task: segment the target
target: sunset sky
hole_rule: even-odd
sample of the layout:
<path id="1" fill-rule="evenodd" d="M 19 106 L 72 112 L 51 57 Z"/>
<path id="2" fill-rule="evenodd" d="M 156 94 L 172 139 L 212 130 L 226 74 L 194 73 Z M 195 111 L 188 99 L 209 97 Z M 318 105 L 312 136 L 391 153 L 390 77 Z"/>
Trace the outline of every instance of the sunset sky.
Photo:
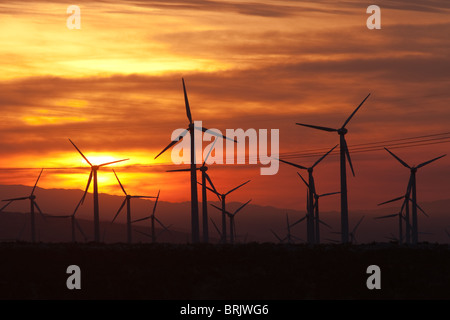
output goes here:
<path id="1" fill-rule="evenodd" d="M 161 189 L 163 201 L 190 201 L 189 173 L 165 173 L 170 169 L 185 167 L 172 165 L 169 151 L 155 161 L 155 156 L 169 143 L 173 129 L 188 127 L 181 78 L 185 79 L 194 120 L 202 120 L 205 127 L 221 129 L 280 129 L 280 156 L 304 166 L 310 166 L 317 158 L 339 142 L 339 135 L 297 126 L 299 122 L 339 128 L 369 92 L 370 97 L 348 125 L 347 141 L 351 152 L 357 145 L 450 132 L 450 4 L 447 0 L 425 1 L 378 1 L 381 11 L 381 30 L 369 30 L 366 26 L 368 3 L 357 1 L 236 1 L 232 0 L 144 1 L 1 1 L 0 9 L 0 185 L 33 184 L 41 168 L 46 168 L 39 184 L 43 188 L 84 189 L 90 168 L 67 139 L 71 138 L 94 164 L 126 158 L 131 160 L 100 170 L 99 175 L 99 192 L 122 194 L 110 168 L 115 169 L 130 194 L 154 195 Z M 305 210 L 305 188 L 294 168 L 281 164 L 277 175 L 261 177 L 259 165 L 211 165 L 208 171 L 218 190 L 225 192 L 250 178 L 252 182 L 233 194 L 230 200 L 243 202 L 252 199 L 255 204 Z M 351 154 L 356 176 L 348 178 L 350 210 L 375 208 L 377 203 L 403 195 L 410 172 L 383 150 Z M 450 198 L 450 155 L 418 171 L 418 201 L 429 201 Z M 333 153 L 315 169 L 316 186 L 319 193 L 339 191 L 339 157 Z M 414 165 L 449 152 L 448 142 L 392 150 L 409 164 Z M 66 25 L 68 4 L 78 5 L 81 10 L 81 30 L 69 30 Z M 339 211 L 339 196 L 322 201 L 321 208 Z M 313 149 L 314 157 L 304 156 Z"/>

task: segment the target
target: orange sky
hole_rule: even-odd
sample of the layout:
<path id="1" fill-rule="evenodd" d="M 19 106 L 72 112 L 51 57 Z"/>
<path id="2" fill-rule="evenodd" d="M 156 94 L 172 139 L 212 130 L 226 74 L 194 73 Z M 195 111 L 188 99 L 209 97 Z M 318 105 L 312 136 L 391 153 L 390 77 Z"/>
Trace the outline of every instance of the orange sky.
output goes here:
<path id="1" fill-rule="evenodd" d="M 136 194 L 155 195 L 158 189 L 165 190 L 165 201 L 186 201 L 190 199 L 188 173 L 166 173 L 165 170 L 178 168 L 170 163 L 170 153 L 154 161 L 154 157 L 168 144 L 173 130 L 187 127 L 180 77 L 185 78 L 194 119 L 203 121 L 204 127 L 223 129 L 280 129 L 280 153 L 317 149 L 326 150 L 338 143 L 338 135 L 295 126 L 295 121 L 338 128 L 369 92 L 371 96 L 349 125 L 348 144 L 352 145 L 445 132 L 449 131 L 450 35 L 449 3 L 443 0 L 427 4 L 422 1 L 380 1 L 382 30 L 368 30 L 366 8 L 360 1 L 347 1 L 343 4 L 330 1 L 191 1 L 76 1 L 81 9 L 81 30 L 69 30 L 66 25 L 68 3 L 61 1 L 3 1 L 0 5 L 0 105 L 2 124 L 0 128 L 0 184 L 33 184 L 41 167 L 47 168 L 39 185 L 44 188 L 84 188 L 89 172 L 87 165 L 68 141 L 72 139 L 92 162 L 131 158 L 128 162 L 114 166 L 128 192 Z M 276 176 L 260 176 L 258 165 L 211 165 L 209 173 L 219 191 L 226 191 L 250 178 L 251 183 L 233 195 L 233 200 L 246 201 L 251 198 L 256 204 L 305 209 L 305 189 L 292 167 L 281 164 Z M 355 153 L 352 158 L 357 176 L 349 179 L 349 208 L 374 208 L 378 202 L 400 195 L 405 189 L 409 173 L 384 151 Z M 418 197 L 420 201 L 449 198 L 450 156 L 418 171 Z M 332 155 L 316 168 L 316 188 L 322 193 L 339 190 L 339 164 L 337 155 Z M 407 163 L 416 164 L 448 152 L 448 143 L 396 150 Z M 100 191 L 115 194 L 122 193 L 109 167 L 99 173 Z M 339 211 L 339 197 L 321 202 L 322 208 Z M 289 160 L 307 166 L 311 165 L 316 159 L 296 157 Z"/>

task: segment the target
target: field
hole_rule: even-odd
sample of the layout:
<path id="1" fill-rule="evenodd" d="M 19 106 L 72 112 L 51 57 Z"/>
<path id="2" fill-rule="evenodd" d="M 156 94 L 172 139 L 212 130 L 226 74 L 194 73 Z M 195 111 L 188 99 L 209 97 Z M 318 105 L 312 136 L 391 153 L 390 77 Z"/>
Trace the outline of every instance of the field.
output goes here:
<path id="1" fill-rule="evenodd" d="M 235 300 L 362 299 L 450 299 L 450 252 L 449 245 L 421 244 L 415 248 L 398 246 L 394 244 L 336 245 L 320 245 L 312 247 L 304 245 L 281 245 L 252 243 L 236 245 L 213 245 L 137 244 L 133 245 L 117 244 L 110 245 L 94 244 L 54 244 L 4 243 L 0 246 L 1 261 L 0 266 L 0 299 L 147 299 L 156 300 L 202 300 L 206 299 Z M 81 270 L 81 290 L 69 290 L 66 286 L 67 275 L 66 270 L 69 265 L 78 265 Z M 368 265 L 378 265 L 381 270 L 381 290 L 369 290 L 365 283 L 369 276 L 366 272 Z"/>

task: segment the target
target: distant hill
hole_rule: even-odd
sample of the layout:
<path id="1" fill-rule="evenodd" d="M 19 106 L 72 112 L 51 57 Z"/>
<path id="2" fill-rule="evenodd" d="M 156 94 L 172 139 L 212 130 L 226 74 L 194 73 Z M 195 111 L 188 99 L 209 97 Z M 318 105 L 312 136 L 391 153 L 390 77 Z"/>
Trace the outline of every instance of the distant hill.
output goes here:
<path id="1" fill-rule="evenodd" d="M 273 230 L 283 238 L 286 234 L 286 214 L 288 214 L 291 224 L 305 215 L 305 210 L 291 210 L 251 203 L 235 217 L 238 241 L 278 242 L 269 230 Z M 399 205 L 394 204 L 377 210 L 350 210 L 350 231 L 361 217 L 366 216 L 357 231 L 357 242 L 388 241 L 386 237 L 398 234 L 398 219 L 373 220 L 377 216 L 397 213 Z M 164 190 L 162 190 L 157 209 L 156 216 L 167 226 L 171 225 L 171 233 L 163 232 L 159 240 L 163 242 L 185 243 L 190 241 L 190 202 L 175 203 L 164 201 Z M 420 231 L 432 233 L 419 235 L 421 241 L 449 243 L 450 239 L 445 232 L 446 227 L 450 232 L 450 199 L 419 204 L 429 214 L 428 218 L 419 212 L 419 223 Z M 106 242 L 122 242 L 126 241 L 125 208 L 114 224 L 110 223 L 124 198 L 120 196 L 99 194 L 101 231 Z M 54 215 L 67 215 L 72 213 L 83 193 L 81 190 L 54 189 L 43 189 L 38 187 L 35 192 L 37 202 L 44 213 Z M 0 239 L 16 239 L 22 229 L 21 240 L 30 239 L 29 217 L 29 202 L 26 200 L 13 203 L 0 215 Z M 71 237 L 70 219 L 55 219 L 44 221 L 38 218 L 40 241 L 70 241 Z M 340 215 L 338 211 L 320 213 L 321 219 L 331 226 L 331 230 L 324 226 L 321 227 L 321 237 L 325 243 L 330 241 L 325 239 L 339 240 L 339 235 L 330 233 L 340 231 Z M 88 194 L 84 204 L 77 213 L 77 218 L 90 239 L 93 239 L 92 212 L 92 194 Z M 27 196 L 31 191 L 31 187 L 19 185 L 0 185 L 0 199 Z M 150 214 L 154 204 L 153 200 L 132 199 L 132 219 L 142 218 Z M 292 233 L 299 238 L 306 239 L 305 225 L 303 221 L 291 229 Z M 220 228 L 221 224 L 221 213 L 210 205 L 208 214 Z M 149 220 L 136 224 L 135 229 L 149 233 L 150 224 Z M 211 242 L 217 242 L 219 237 L 213 225 L 209 223 Z M 232 212 L 242 204 L 229 201 L 226 209 Z M 134 231 L 134 240 L 148 242 L 148 238 Z M 218 206 L 221 205 L 216 201 L 210 201 Z M 158 233 L 163 230 L 158 225 Z M 80 241 L 83 238 L 78 234 Z"/>

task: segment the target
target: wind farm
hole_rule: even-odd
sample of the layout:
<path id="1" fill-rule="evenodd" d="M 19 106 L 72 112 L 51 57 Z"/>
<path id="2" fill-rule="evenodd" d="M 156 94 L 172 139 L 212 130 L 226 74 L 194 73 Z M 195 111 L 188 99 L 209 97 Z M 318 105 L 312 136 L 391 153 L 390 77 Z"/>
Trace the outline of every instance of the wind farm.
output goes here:
<path id="1" fill-rule="evenodd" d="M 23 3 L 7 0 L 0 5 L 0 55 L 2 59 L 0 102 L 0 247 L 1 259 L 0 299 L 91 299 L 208 300 L 415 299 L 449 299 L 450 237 L 450 207 L 449 108 L 450 60 L 448 4 L 442 0 L 406 6 L 397 1 L 364 6 L 354 0 L 336 3 L 304 1 L 213 1 L 167 2 L 119 0 L 69 6 L 58 0 Z M 69 283 L 77 278 L 75 265 L 81 272 L 81 290 Z M 376 284 L 378 275 L 381 271 L 381 291 Z"/>

